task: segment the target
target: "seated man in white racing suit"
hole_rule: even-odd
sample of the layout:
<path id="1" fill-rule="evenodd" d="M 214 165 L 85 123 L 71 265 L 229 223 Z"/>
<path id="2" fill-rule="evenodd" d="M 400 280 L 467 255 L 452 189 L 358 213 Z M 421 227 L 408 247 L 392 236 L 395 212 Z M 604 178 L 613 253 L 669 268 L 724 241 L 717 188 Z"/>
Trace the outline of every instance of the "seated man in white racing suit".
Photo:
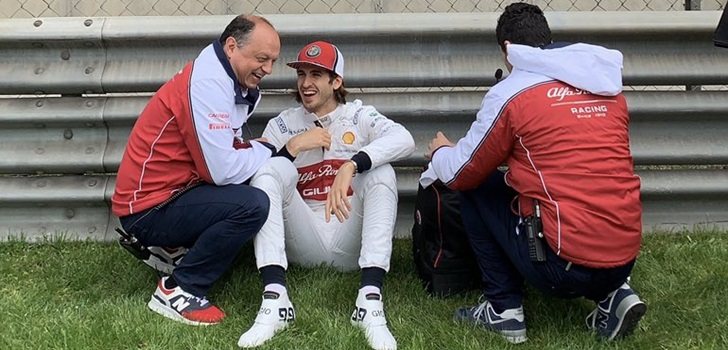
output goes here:
<path id="1" fill-rule="evenodd" d="M 319 41 L 308 44 L 300 51 L 296 60 L 287 64 L 297 71 L 297 100 L 302 106 L 289 109 L 269 121 L 262 135 L 278 150 L 278 155 L 260 169 L 250 183 L 266 192 L 270 199 L 269 217 L 256 237 L 254 245 L 257 263 L 264 287 L 262 306 L 253 326 L 241 336 L 238 343 L 241 348 L 261 345 L 296 317 L 286 288 L 285 273 L 289 261 L 308 266 L 327 264 L 343 270 L 361 270 L 361 283 L 350 322 L 363 329 L 370 346 L 375 349 L 395 349 L 397 344 L 388 328 L 384 314 L 381 289 L 384 277 L 389 268 L 398 198 L 395 173 L 390 163 L 411 155 L 415 147 L 411 134 L 401 125 L 380 114 L 376 109 L 357 100 L 347 103 L 343 79 L 344 58 L 338 48 L 327 42 Z"/>

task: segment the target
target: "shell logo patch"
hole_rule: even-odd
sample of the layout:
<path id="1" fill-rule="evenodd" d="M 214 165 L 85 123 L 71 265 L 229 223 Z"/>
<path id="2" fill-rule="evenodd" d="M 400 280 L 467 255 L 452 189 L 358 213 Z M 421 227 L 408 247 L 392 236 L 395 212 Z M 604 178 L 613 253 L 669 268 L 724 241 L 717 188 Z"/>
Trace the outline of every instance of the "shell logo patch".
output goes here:
<path id="1" fill-rule="evenodd" d="M 342 142 L 343 140 L 344 144 L 351 145 L 355 140 L 355 136 L 353 132 L 349 131 L 346 131 L 342 136 Z"/>

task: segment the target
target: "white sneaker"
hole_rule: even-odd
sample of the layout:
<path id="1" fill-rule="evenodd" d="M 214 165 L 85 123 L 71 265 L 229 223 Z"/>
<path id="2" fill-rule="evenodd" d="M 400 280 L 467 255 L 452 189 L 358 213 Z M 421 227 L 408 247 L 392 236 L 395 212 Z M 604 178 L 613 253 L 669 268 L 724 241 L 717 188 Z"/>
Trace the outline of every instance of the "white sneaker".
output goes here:
<path id="1" fill-rule="evenodd" d="M 273 337 L 275 333 L 286 328 L 290 322 L 295 321 L 295 312 L 292 304 L 290 301 L 287 293 L 283 293 L 276 298 L 273 298 L 275 293 L 266 292 L 263 296 L 263 300 L 257 316 L 253 325 L 250 329 L 241 335 L 237 343 L 239 347 L 244 348 L 257 347 Z"/>
<path id="2" fill-rule="evenodd" d="M 141 260 L 146 264 L 155 270 L 166 275 L 171 275 L 175 267 L 178 266 L 188 251 L 188 249 L 183 247 L 174 248 L 170 248 L 154 246 L 146 247 L 149 252 L 149 258 Z"/>
<path id="3" fill-rule="evenodd" d="M 354 311 L 351 317 L 352 324 L 363 329 L 368 342 L 371 347 L 376 350 L 395 350 L 397 347 L 397 342 L 388 328 L 383 307 L 383 303 L 381 299 L 381 295 L 372 293 L 368 294 L 371 297 L 376 295 L 376 299 L 367 299 L 365 293 L 360 291 L 357 297 Z"/>

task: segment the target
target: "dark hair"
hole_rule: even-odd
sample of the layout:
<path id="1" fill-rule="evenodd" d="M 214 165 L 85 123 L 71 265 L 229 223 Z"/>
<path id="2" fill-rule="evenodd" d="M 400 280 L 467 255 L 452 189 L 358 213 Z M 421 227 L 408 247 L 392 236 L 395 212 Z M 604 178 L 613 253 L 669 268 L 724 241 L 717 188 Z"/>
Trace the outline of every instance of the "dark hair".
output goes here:
<path id="1" fill-rule="evenodd" d="M 219 39 L 220 44 L 224 44 L 228 37 L 232 37 L 236 40 L 238 48 L 244 46 L 247 42 L 251 33 L 258 22 L 262 22 L 268 25 L 272 28 L 274 28 L 272 24 L 266 19 L 262 17 L 256 16 L 239 15 L 232 20 L 225 28 Z"/>
<path id="2" fill-rule="evenodd" d="M 346 96 L 348 95 L 348 91 L 345 88 L 344 81 L 343 83 L 343 79 L 340 87 L 334 91 L 334 96 L 338 104 L 346 104 Z M 292 93 L 298 103 L 302 103 L 302 99 L 299 92 L 297 87 Z M 336 74 L 330 71 L 326 70 L 329 75 L 330 79 L 329 78 L 329 83 L 333 83 L 333 82 L 337 76 Z"/>
<path id="3" fill-rule="evenodd" d="M 535 47 L 539 47 L 547 45 L 552 42 L 551 31 L 547 21 L 542 10 L 537 6 L 521 2 L 508 5 L 499 18 L 496 29 L 496 36 L 498 43 L 505 52 L 504 40 L 516 44 L 520 44 Z"/>

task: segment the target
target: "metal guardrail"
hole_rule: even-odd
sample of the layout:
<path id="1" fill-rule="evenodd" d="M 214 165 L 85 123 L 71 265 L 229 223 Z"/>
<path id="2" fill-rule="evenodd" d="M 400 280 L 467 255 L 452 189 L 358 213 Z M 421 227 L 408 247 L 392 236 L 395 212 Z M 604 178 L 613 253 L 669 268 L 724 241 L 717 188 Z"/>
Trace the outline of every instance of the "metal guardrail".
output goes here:
<path id="1" fill-rule="evenodd" d="M 15 95 L 42 93 L 52 95 L 0 98 L 0 237 L 24 235 L 29 239 L 58 234 L 77 238 L 112 239 L 116 219 L 110 215 L 108 205 L 114 178 L 132 124 L 152 93 L 217 35 L 232 16 L 206 16 L 202 17 L 136 17 L 21 19 L 0 20 L 0 94 Z M 282 64 L 294 56 L 296 50 L 308 41 L 320 38 L 333 40 L 347 57 L 347 85 L 351 88 L 377 88 L 351 95 L 377 107 L 380 111 L 405 125 L 413 134 L 419 149 L 409 158 L 397 164 L 401 202 L 397 236 L 409 235 L 417 173 L 423 164 L 425 147 L 436 130 L 443 130 L 452 137 L 461 137 L 472 121 L 485 91 L 422 91 L 386 92 L 386 88 L 485 87 L 494 83 L 493 70 L 504 65 L 493 36 L 497 13 L 461 14 L 426 14 L 268 15 L 282 34 L 283 52 L 273 74 L 264 84 L 266 95 L 251 124 L 253 131 L 260 131 L 268 119 L 295 103 L 291 97 L 272 90 L 293 87 L 294 73 Z M 644 229 L 691 229 L 696 225 L 728 227 L 728 142 L 728 91 L 629 91 L 627 95 L 632 120 L 631 133 L 632 150 L 643 181 Z M 667 85 L 728 84 L 728 50 L 712 47 L 711 35 L 720 15 L 717 11 L 694 12 L 552 12 L 547 14 L 557 40 L 597 42 L 622 51 L 625 56 L 625 85 Z M 336 19 L 337 26 L 321 26 Z"/>
<path id="2" fill-rule="evenodd" d="M 3 64 L 0 68 L 0 93 L 12 94 L 41 92 L 67 94 L 154 91 L 216 37 L 232 16 L 205 16 L 201 17 L 137 17 L 10 19 L 0 21 Z M 273 74 L 264 81 L 263 88 L 290 88 L 293 74 L 283 63 L 295 56 L 296 50 L 315 37 L 333 40 L 347 56 L 347 86 L 363 87 L 483 86 L 493 84 L 493 70 L 503 66 L 501 53 L 495 44 L 495 29 L 498 13 L 414 13 L 410 14 L 364 14 L 268 15 L 283 37 L 282 54 Z M 593 42 L 620 49 L 625 55 L 624 83 L 628 85 L 676 85 L 725 84 L 728 80 L 727 52 L 713 46 L 710 37 L 721 15 L 718 11 L 664 12 L 548 12 L 547 16 L 557 40 Z"/>
<path id="3" fill-rule="evenodd" d="M 18 236 L 22 234 L 32 239 L 44 236 L 64 235 L 82 239 L 113 239 L 117 235 L 112 231 L 118 224 L 116 218 L 110 215 L 108 206 L 114 187 L 114 177 L 107 175 L 84 176 L 79 174 L 54 177 L 22 177 L 0 178 L 0 191 L 3 195 L 0 211 L 2 232 Z M 728 223 L 726 212 L 726 199 L 728 195 L 728 177 L 725 170 L 700 170 L 692 171 L 683 170 L 679 171 L 637 171 L 643 181 L 642 189 L 644 210 L 643 221 L 646 230 L 669 230 L 699 227 L 727 227 Z M 399 214 L 396 235 L 400 237 L 408 236 L 412 225 L 414 196 L 417 188 L 418 168 L 401 168 L 397 169 L 400 200 Z"/>
<path id="4" fill-rule="evenodd" d="M 12 174 L 116 172 L 132 125 L 147 102 L 148 97 L 57 97 L 43 98 L 0 99 L 0 174 Z M 728 164 L 728 139 L 724 133 L 728 128 L 728 92 L 722 91 L 647 91 L 643 92 L 626 92 L 632 120 L 631 129 L 632 151 L 637 165 L 705 165 Z M 479 91 L 461 92 L 356 93 L 351 95 L 377 107 L 379 111 L 407 126 L 416 140 L 417 149 L 411 157 L 399 163 L 400 166 L 422 166 L 425 149 L 435 130 L 442 130 L 455 137 L 462 136 L 473 119 L 484 93 Z M 259 134 L 267 121 L 286 107 L 295 105 L 293 98 L 288 95 L 266 95 L 258 111 L 251 120 L 251 129 Z"/>

